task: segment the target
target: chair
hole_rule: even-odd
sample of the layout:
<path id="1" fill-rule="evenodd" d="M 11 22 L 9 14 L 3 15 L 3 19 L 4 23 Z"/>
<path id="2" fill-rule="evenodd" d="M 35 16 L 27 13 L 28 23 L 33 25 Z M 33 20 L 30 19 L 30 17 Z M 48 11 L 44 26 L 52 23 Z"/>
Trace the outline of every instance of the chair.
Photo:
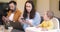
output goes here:
<path id="1" fill-rule="evenodd" d="M 57 18 L 53 18 L 52 20 L 54 25 L 54 29 L 59 29 L 59 20 Z"/>
<path id="2" fill-rule="evenodd" d="M 41 15 L 41 20 L 40 25 L 42 23 L 44 19 L 43 18 Z"/>

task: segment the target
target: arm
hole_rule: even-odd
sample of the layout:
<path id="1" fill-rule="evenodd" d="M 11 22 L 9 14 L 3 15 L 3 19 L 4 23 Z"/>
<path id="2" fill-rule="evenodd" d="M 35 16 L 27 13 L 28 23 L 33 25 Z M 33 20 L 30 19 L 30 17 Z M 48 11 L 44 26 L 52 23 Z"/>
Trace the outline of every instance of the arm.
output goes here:
<path id="1" fill-rule="evenodd" d="M 44 20 L 42 23 L 37 26 L 37 27 L 41 27 L 42 29 L 44 22 Z"/>
<path id="2" fill-rule="evenodd" d="M 31 26 L 36 26 L 40 24 L 41 18 L 39 14 L 40 13 L 36 13 L 34 18 L 29 20 L 32 20 L 32 22 L 27 20 L 26 24 L 30 25 Z"/>
<path id="3" fill-rule="evenodd" d="M 33 20 L 32 18 L 33 22 L 32 25 L 35 26 L 39 25 L 41 20 L 41 18 L 39 14 L 40 13 L 36 13 L 35 17 L 34 18 Z"/>

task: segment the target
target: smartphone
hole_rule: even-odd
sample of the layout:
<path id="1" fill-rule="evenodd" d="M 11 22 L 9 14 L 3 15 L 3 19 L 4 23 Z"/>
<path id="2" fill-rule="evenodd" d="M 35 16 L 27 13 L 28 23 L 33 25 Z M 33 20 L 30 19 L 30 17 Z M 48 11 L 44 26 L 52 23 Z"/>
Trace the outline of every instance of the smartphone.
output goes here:
<path id="1" fill-rule="evenodd" d="M 22 18 L 20 19 L 24 20 L 26 19 Z"/>

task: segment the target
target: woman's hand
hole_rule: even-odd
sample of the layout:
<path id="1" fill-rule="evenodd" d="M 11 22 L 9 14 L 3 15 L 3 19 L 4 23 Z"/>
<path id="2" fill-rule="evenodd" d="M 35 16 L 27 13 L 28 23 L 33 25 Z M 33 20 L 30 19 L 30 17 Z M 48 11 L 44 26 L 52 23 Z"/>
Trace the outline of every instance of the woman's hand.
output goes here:
<path id="1" fill-rule="evenodd" d="M 27 20 L 24 22 L 32 27 L 33 25 L 32 26 L 32 21 L 31 20 Z"/>
<path id="2" fill-rule="evenodd" d="M 18 21 L 23 24 L 29 24 L 27 25 L 33 26 L 32 23 L 32 21 L 26 20 L 23 18 L 19 18 L 19 20 Z"/>
<path id="3" fill-rule="evenodd" d="M 48 29 L 44 28 L 42 28 L 41 31 L 48 31 Z"/>

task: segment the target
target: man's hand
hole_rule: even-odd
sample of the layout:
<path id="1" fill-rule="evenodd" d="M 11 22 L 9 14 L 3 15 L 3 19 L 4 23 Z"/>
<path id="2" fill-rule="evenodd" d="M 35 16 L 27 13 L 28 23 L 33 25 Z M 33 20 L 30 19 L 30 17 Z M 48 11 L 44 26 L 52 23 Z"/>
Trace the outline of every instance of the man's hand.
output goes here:
<path id="1" fill-rule="evenodd" d="M 3 16 L 2 19 L 3 21 L 7 21 L 4 19 L 7 17 Z"/>
<path id="2" fill-rule="evenodd" d="M 4 21 L 9 21 L 9 19 L 7 17 L 3 16 L 2 19 Z"/>

